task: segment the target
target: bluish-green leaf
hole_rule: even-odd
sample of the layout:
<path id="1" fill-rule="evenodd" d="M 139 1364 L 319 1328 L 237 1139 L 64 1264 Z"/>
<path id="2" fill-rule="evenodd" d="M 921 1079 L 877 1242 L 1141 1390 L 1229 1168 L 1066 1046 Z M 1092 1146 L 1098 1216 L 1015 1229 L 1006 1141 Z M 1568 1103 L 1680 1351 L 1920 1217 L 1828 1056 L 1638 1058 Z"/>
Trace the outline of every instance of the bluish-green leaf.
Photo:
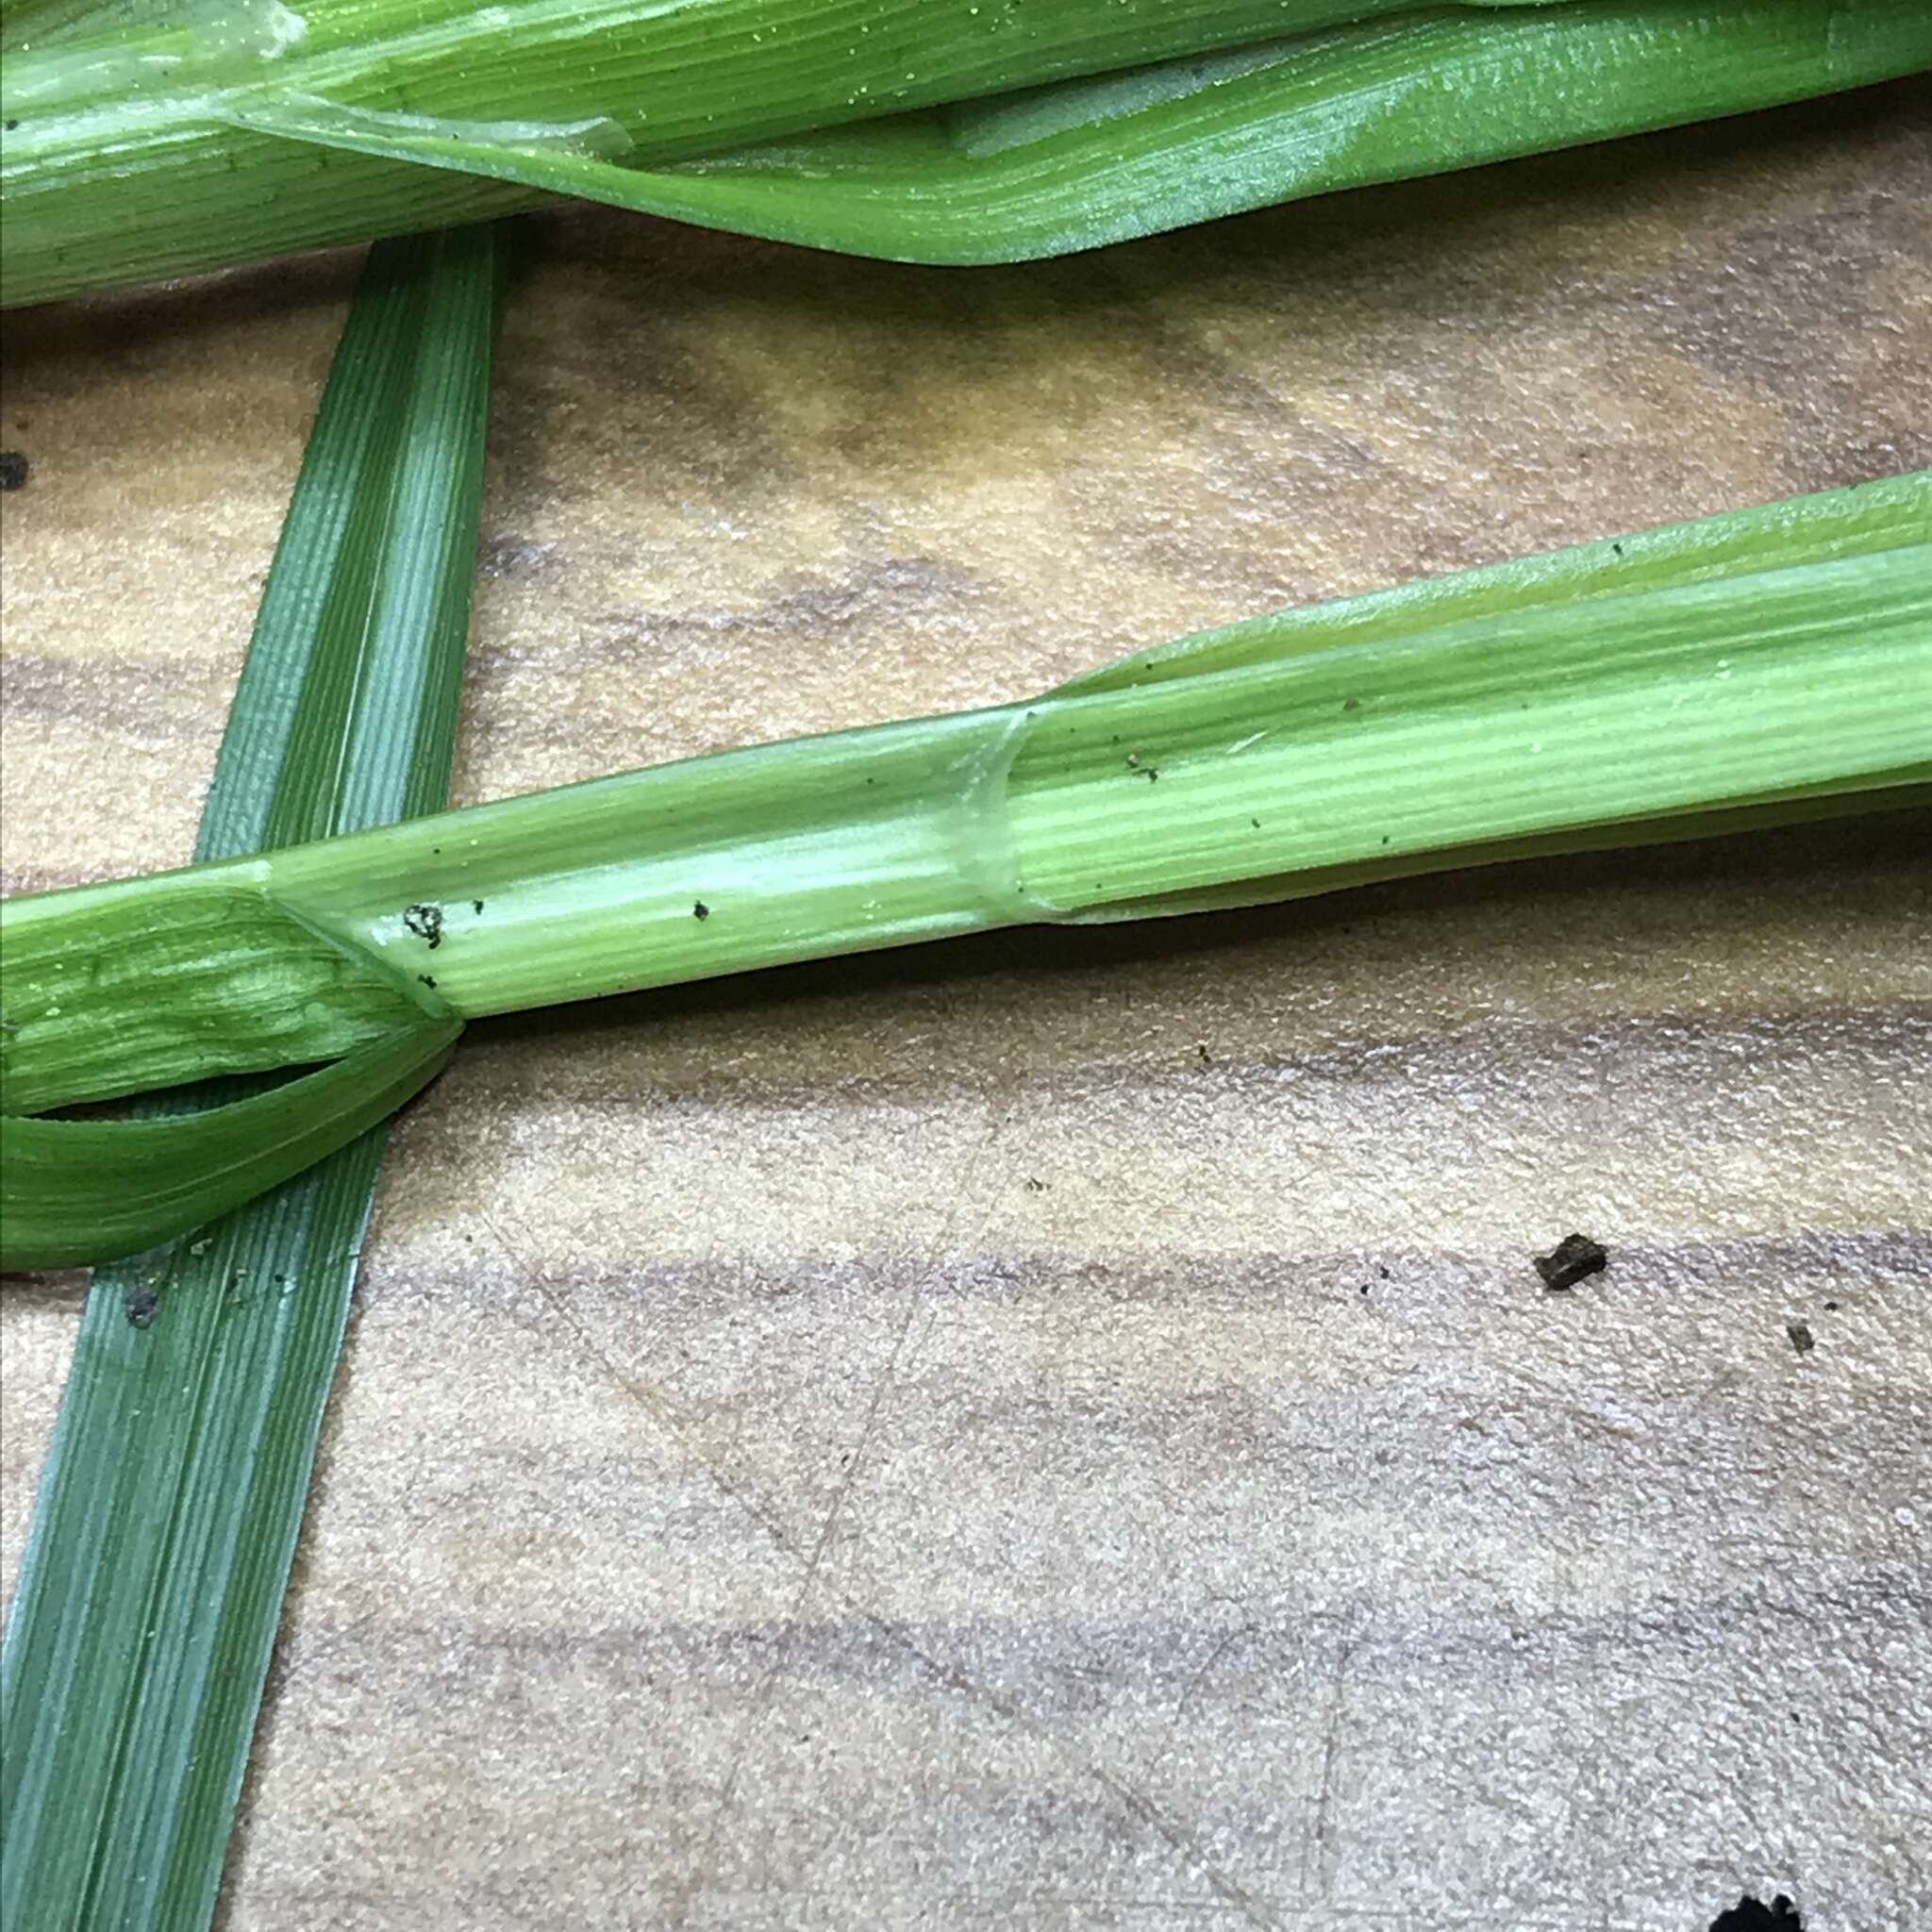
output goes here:
<path id="1" fill-rule="evenodd" d="M 201 1927 L 209 1920 L 386 1135 L 379 1125 L 235 1214 L 94 1278 L 0 1657 L 0 1924 L 9 1932 L 75 1927 Z M 443 799 L 467 625 L 501 241 L 479 231 L 385 246 L 371 260 L 323 401 L 242 678 L 202 831 L 200 856 L 218 857 L 425 811 Z M 125 1124 L 13 1122 L 46 1141 L 31 1209 L 56 1224 L 116 1214 L 114 1160 L 130 1143 L 163 1142 L 154 1165 L 182 1182 L 212 1137 L 245 1161 L 263 1109 L 295 1131 L 307 1080 L 226 1110 Z M 315 1081 L 345 1103 L 337 1128 L 378 1114 L 434 1069 L 454 1029 L 422 1018 Z M 192 1190 L 177 1215 L 199 1218 Z"/>

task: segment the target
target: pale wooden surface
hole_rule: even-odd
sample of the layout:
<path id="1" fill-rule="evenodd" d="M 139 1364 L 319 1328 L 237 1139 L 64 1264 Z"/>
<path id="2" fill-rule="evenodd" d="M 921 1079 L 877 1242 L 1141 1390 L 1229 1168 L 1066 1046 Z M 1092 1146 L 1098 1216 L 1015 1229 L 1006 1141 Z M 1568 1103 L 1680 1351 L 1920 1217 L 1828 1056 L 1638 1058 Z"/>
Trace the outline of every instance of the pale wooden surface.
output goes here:
<path id="1" fill-rule="evenodd" d="M 1158 930 L 1019 937 L 483 1028 L 395 1137 L 224 1910 L 230 1927 L 1407 1927 L 1700 1929 L 1743 1889 L 1790 1891 L 1824 1932 L 1919 1926 L 1932 1886 L 1932 894 L 1924 819 L 1462 878 Z M 459 793 L 465 801 L 737 741 L 1022 693 L 1113 653 L 1251 610 L 1932 461 L 1932 119 L 1907 87 L 1719 129 L 1286 211 L 1052 268 L 942 276 L 816 259 L 591 213 L 553 222 L 507 324 Z M 342 258 L 9 321 L 3 438 L 36 465 L 6 508 L 4 860 L 9 891 L 181 860 L 354 262 Z M 79 1306 L 73 1277 L 5 1290 L 4 1563 L 10 1581 Z M 1541 1297 L 1528 1257 L 1575 1225 L 1613 1246 L 1611 1272 L 1565 1300 Z"/>

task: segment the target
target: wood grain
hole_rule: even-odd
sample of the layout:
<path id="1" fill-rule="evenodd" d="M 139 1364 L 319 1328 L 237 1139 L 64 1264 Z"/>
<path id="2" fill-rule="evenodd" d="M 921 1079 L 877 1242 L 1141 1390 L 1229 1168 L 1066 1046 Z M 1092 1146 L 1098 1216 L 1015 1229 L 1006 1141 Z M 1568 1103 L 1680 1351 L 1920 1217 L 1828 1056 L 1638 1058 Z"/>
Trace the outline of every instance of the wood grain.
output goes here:
<path id="1" fill-rule="evenodd" d="M 1439 1927 L 1690 1932 L 1743 1890 L 1790 1892 L 1824 1932 L 1908 1928 L 1932 1890 L 1932 830 L 1921 817 L 1489 873 L 1160 928 L 1009 936 L 486 1025 L 396 1134 L 222 1914 L 229 1932 L 273 1927 Z M 1021 694 L 1116 652 L 1249 611 L 1932 461 L 1932 116 L 1906 86 L 1718 127 L 1281 211 L 1059 265 L 963 275 L 867 267 L 578 211 L 543 220 L 507 325 L 458 790 L 465 801 L 741 741 Z M 0 856 L 9 891 L 181 860 L 355 261 L 334 257 L 13 319 L 0 423 L 35 469 L 6 503 Z M 53 1276 L 0 1296 L 0 1574 L 11 1579 L 83 1291 Z M 1610 1268 L 1568 1296 L 1544 1296 L 1530 1259 L 1574 1226 L 1610 1246 Z"/>

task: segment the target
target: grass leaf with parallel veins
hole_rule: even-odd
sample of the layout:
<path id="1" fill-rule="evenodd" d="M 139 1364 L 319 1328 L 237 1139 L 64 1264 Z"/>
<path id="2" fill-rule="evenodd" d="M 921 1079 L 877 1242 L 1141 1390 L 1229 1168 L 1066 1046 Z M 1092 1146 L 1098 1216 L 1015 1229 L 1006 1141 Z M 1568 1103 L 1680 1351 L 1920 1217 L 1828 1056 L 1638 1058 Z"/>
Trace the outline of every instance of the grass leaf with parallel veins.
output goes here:
<path id="1" fill-rule="evenodd" d="M 0 1657 L 0 1922 L 11 1932 L 56 1926 L 204 1926 L 219 1882 L 385 1136 L 380 1125 L 236 1213 L 94 1277 Z M 199 855 L 214 859 L 432 810 L 446 795 L 470 600 L 501 243 L 489 230 L 383 245 L 373 258 L 344 329 L 266 591 L 204 818 Z M 94 1247 L 146 1185 L 129 1142 L 169 1146 L 157 1158 L 193 1197 L 198 1135 L 224 1135 L 237 1158 L 251 1151 L 232 1132 L 241 1110 L 300 1107 L 308 1081 L 189 1119 L 9 1124 L 86 1142 L 70 1210 L 96 1213 Z M 373 1085 L 399 1102 L 440 1064 L 456 1026 L 424 1012 L 391 1029 L 391 1041 L 315 1078 Z M 32 1185 L 9 1172 L 8 1223 L 33 1222 Z"/>
<path id="2" fill-rule="evenodd" d="M 1056 0 L 936 6 L 929 0 L 521 0 L 480 9 L 465 0 L 241 0 L 230 8 L 142 8 L 110 30 L 43 0 L 8 18 L 0 93 L 10 130 L 0 161 L 0 300 L 10 304 L 526 207 L 544 194 L 577 195 L 692 222 L 865 255 L 940 263 L 1004 261 L 1063 253 L 1300 196 L 1547 150 L 1847 89 L 1932 66 L 1932 10 L 1921 0 L 1491 0 L 1437 8 L 1401 0 L 1190 0 L 1190 5 Z"/>
<path id="3" fill-rule="evenodd" d="M 854 124 L 652 169 L 597 151 L 600 122 L 539 142 L 521 132 L 341 108 L 315 98 L 268 99 L 235 109 L 242 125 L 359 155 L 422 163 L 706 225 L 861 256 L 962 267 L 1061 255 L 1328 192 L 1459 169 L 1767 106 L 1892 76 L 1932 60 L 1932 9 L 1912 14 L 1890 1 L 1838 8 L 1828 54 L 1817 0 L 1732 0 L 1732 5 L 1633 5 L 1627 0 L 1576 0 L 1505 15 L 1477 8 L 1435 8 L 882 120 Z"/>

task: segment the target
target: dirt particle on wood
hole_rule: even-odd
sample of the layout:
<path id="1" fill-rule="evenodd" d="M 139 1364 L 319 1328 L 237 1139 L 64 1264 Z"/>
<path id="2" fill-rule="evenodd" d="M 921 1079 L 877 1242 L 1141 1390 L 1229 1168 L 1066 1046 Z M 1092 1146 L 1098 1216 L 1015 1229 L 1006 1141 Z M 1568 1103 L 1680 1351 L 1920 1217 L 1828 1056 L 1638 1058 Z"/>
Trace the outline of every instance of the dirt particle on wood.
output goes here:
<path id="1" fill-rule="evenodd" d="M 144 1330 L 151 1324 L 158 1309 L 158 1294 L 151 1288 L 141 1288 L 127 1291 L 125 1302 L 125 1317 L 130 1326 Z"/>
<path id="2" fill-rule="evenodd" d="M 407 929 L 425 941 L 432 951 L 441 943 L 444 914 L 441 905 L 419 902 L 405 908 L 402 916 Z"/>
<path id="3" fill-rule="evenodd" d="M 25 456 L 18 450 L 0 450 L 0 491 L 11 491 L 23 489 L 30 478 L 31 467 Z"/>
<path id="4" fill-rule="evenodd" d="M 1740 1897 L 1737 1905 L 1721 1911 L 1710 1924 L 1709 1932 L 1803 1932 L 1802 1917 L 1789 1896 L 1779 1892 L 1768 1906 L 1748 1892 Z"/>
<path id="5" fill-rule="evenodd" d="M 1795 1353 L 1803 1357 L 1812 1351 L 1815 1346 L 1815 1339 L 1808 1325 L 1802 1322 L 1794 1321 L 1786 1324 L 1786 1332 Z"/>
<path id="6" fill-rule="evenodd" d="M 1606 1269 L 1608 1257 L 1607 1251 L 1591 1237 L 1578 1233 L 1573 1233 L 1563 1239 L 1550 1254 L 1536 1258 L 1535 1265 L 1548 1293 L 1567 1291 L 1588 1277 Z"/>

